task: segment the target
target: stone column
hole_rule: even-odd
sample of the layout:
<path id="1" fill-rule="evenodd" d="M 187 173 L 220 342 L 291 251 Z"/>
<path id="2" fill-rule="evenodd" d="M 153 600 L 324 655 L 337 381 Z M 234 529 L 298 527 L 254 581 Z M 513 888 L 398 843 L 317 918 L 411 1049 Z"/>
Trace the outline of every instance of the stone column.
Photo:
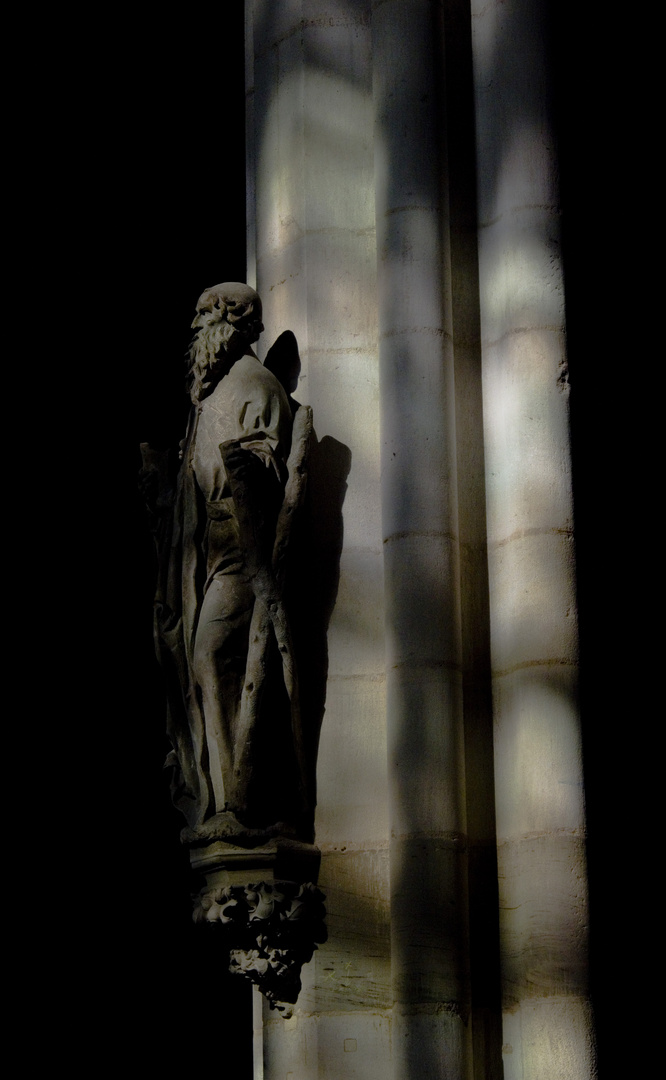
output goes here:
<path id="1" fill-rule="evenodd" d="M 382 424 L 382 491 L 387 653 L 387 717 L 391 836 L 391 962 L 393 1003 L 393 1075 L 398 1080 L 419 1077 L 458 1078 L 463 1077 L 467 1012 L 465 968 L 467 956 L 465 798 L 462 725 L 459 555 L 448 223 L 446 132 L 444 119 L 443 38 L 439 4 L 426 0 L 387 0 L 373 5 L 373 58 L 375 110 L 375 177 Z"/>
<path id="2" fill-rule="evenodd" d="M 254 47 L 247 70 L 254 116 L 251 136 L 256 182 L 256 232 L 256 284 L 263 301 L 266 345 L 287 328 L 297 337 L 303 366 L 295 398 L 313 408 L 318 447 L 312 462 L 310 492 L 321 531 L 318 542 L 338 550 L 340 575 L 328 636 L 328 682 L 318 761 L 316 842 L 322 853 L 319 886 L 326 895 L 328 938 L 304 973 L 296 1015 L 286 1021 L 265 1010 L 263 1026 L 264 1079 L 364 1076 L 364 1080 L 384 1080 L 390 1073 L 388 854 L 379 425 L 370 0 L 253 0 L 247 4 Z M 320 618 L 321 593 L 311 595 L 312 616 Z"/>
<path id="3" fill-rule="evenodd" d="M 495 755 L 505 1080 L 580 1080 L 593 1074 L 594 1062 L 587 983 L 587 901 L 581 747 L 577 701 L 577 631 L 566 352 L 557 172 L 548 70 L 546 4 L 527 0 L 472 0 L 479 214 L 479 252 Z"/>

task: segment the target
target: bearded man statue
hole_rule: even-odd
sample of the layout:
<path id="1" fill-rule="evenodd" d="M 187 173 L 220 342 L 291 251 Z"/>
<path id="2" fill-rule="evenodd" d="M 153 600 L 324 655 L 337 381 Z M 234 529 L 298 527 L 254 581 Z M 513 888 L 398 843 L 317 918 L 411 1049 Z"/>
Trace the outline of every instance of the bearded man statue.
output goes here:
<path id="1" fill-rule="evenodd" d="M 287 835 L 306 842 L 312 841 L 313 799 L 309 787 L 296 664 L 285 589 L 290 539 L 304 494 L 308 451 L 312 435 L 312 410 L 293 401 L 287 379 L 281 380 L 257 359 L 252 347 L 263 330 L 261 300 L 249 286 L 230 281 L 207 289 L 198 301 L 189 356 L 189 389 L 192 406 L 175 489 L 171 497 L 156 453 L 144 444 L 144 486 L 161 489 L 152 501 L 159 568 L 155 608 L 155 641 L 167 682 L 172 798 L 189 823 L 182 838 L 190 842 L 219 839 L 252 844 L 272 835 Z M 295 341 L 292 335 L 283 335 L 275 356 L 290 352 L 290 372 L 293 377 Z"/>

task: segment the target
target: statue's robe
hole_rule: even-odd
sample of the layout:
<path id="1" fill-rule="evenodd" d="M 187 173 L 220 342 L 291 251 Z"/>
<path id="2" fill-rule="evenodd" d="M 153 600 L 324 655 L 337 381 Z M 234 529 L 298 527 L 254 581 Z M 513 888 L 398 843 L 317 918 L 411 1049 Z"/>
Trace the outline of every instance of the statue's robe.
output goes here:
<path id="1" fill-rule="evenodd" d="M 207 818 L 226 810 L 241 816 L 248 808 L 247 772 L 252 766 L 250 728 L 256 725 L 257 707 L 245 706 L 246 720 L 240 716 L 251 631 L 263 677 L 269 667 L 278 678 L 280 694 L 286 697 L 278 650 L 289 655 L 289 643 L 282 645 L 280 627 L 273 617 L 273 629 L 260 600 L 257 582 L 264 582 L 264 597 L 274 595 L 275 581 L 272 564 L 284 495 L 292 433 L 292 411 L 282 384 L 255 358 L 245 355 L 230 368 L 209 396 L 192 408 L 179 474 L 168 558 L 163 561 L 163 578 L 156 605 L 157 648 L 166 670 L 169 695 L 168 733 L 174 749 L 167 762 L 173 766 L 172 797 L 192 828 L 200 827 Z M 235 754 L 239 723 L 245 724 L 246 753 Z M 277 666 L 268 656 L 269 645 L 277 657 Z M 264 608 L 280 609 L 280 599 Z M 248 662 L 256 669 L 257 655 Z"/>

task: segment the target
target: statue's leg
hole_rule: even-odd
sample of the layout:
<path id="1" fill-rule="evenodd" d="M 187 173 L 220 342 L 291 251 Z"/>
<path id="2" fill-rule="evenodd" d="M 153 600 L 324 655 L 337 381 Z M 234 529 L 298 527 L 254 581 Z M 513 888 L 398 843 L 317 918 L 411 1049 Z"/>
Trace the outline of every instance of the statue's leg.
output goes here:
<path id="1" fill-rule="evenodd" d="M 236 805 L 233 766 L 233 750 L 247 659 L 249 630 L 254 602 L 254 593 L 245 573 L 218 575 L 211 581 L 203 601 L 196 634 L 193 662 L 193 673 L 198 686 L 205 723 L 210 775 L 215 797 L 215 811 L 242 811 L 244 807 Z"/>

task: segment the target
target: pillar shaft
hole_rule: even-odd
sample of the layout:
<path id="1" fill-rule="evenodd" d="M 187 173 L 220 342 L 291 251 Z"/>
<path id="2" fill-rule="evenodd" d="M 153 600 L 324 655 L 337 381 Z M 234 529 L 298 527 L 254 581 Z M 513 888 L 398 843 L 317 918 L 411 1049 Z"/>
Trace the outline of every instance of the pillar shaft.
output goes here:
<path id="1" fill-rule="evenodd" d="M 577 634 L 566 352 L 556 155 L 548 71 L 546 5 L 525 0 L 486 4 L 472 3 L 476 110 L 479 223 L 479 251 L 493 703 L 495 731 L 495 777 L 500 896 L 500 932 L 504 1022 L 504 1080 L 581 1080 L 593 1072 L 587 980 L 587 905 L 581 749 L 577 696 Z"/>
<path id="2" fill-rule="evenodd" d="M 319 885 L 326 896 L 328 939 L 305 970 L 296 1014 L 287 1022 L 265 1010 L 262 1043 L 265 1080 L 363 1076 L 365 1080 L 384 1080 L 390 1073 L 390 980 L 382 536 L 381 525 L 371 40 L 369 0 L 248 0 L 252 45 L 248 68 L 253 117 L 250 152 L 256 187 L 249 221 L 255 220 L 257 289 L 262 298 L 265 347 L 287 328 L 296 334 L 303 367 L 294 398 L 312 406 L 316 436 L 308 480 L 312 528 L 313 585 L 306 597 L 316 662 L 328 675 L 317 771 L 316 842 L 322 853 Z M 325 634 L 317 641 L 316 628 L 324 622 Z"/>
<path id="3" fill-rule="evenodd" d="M 373 8 L 373 73 L 375 108 L 375 177 L 382 429 L 382 502 L 387 650 L 387 715 L 391 840 L 391 943 L 394 1077 L 459 1077 L 463 1076 L 466 943 L 466 856 L 461 698 L 461 654 L 453 361 L 451 335 L 447 189 L 440 6 L 427 0 L 387 0 Z"/>

